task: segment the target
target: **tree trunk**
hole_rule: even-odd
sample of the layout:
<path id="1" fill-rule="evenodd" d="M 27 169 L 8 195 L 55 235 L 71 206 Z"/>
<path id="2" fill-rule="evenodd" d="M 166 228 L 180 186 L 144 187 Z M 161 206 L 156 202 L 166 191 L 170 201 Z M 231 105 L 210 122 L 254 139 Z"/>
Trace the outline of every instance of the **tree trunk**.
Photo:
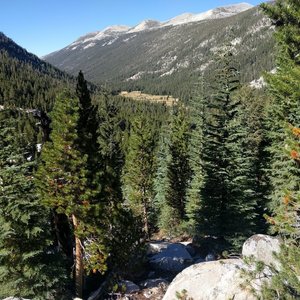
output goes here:
<path id="1" fill-rule="evenodd" d="M 75 233 L 75 285 L 76 297 L 82 298 L 83 294 L 83 256 L 82 251 L 81 242 L 76 233 L 76 230 L 78 226 L 78 221 L 75 215 L 72 215 L 72 219 Z"/>
<path id="2" fill-rule="evenodd" d="M 53 224 L 56 237 L 56 242 L 60 250 L 64 252 L 68 258 L 68 259 L 73 260 L 73 249 L 71 232 L 68 217 L 64 214 L 58 214 L 57 212 L 53 210 Z"/>
<path id="3" fill-rule="evenodd" d="M 145 201 L 143 201 L 143 206 L 144 228 L 145 234 L 147 239 L 150 240 L 149 226 L 148 215 L 147 202 Z"/>

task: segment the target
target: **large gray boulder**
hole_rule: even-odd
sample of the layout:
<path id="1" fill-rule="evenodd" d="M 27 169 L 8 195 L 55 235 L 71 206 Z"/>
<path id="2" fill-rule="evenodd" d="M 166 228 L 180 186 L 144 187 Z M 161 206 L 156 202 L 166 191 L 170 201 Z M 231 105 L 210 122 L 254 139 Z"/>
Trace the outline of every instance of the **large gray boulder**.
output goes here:
<path id="1" fill-rule="evenodd" d="M 163 299 L 164 300 L 174 300 L 178 299 L 177 294 L 185 295 L 189 300 L 189 298 L 197 300 L 223 300 L 227 299 L 244 300 L 252 300 L 256 299 L 249 291 L 240 287 L 243 282 L 240 272 L 241 269 L 246 267 L 242 260 L 238 259 L 229 259 L 227 260 L 223 260 L 206 262 L 193 265 L 187 268 L 177 275 L 170 285 Z"/>
<path id="2" fill-rule="evenodd" d="M 186 249 L 185 246 L 179 243 L 170 244 L 164 249 L 160 252 L 152 256 L 149 260 L 150 264 L 153 268 L 153 269 L 162 271 L 167 272 L 177 273 L 181 271 L 189 265 L 190 265 L 193 260 L 190 254 Z"/>
<path id="3" fill-rule="evenodd" d="M 243 257 L 250 257 L 252 256 L 255 260 L 260 261 L 261 261 L 267 265 L 273 264 L 274 266 L 278 265 L 279 264 L 275 262 L 274 255 L 272 254 L 277 253 L 280 251 L 280 246 L 281 242 L 278 238 L 267 235 L 260 234 L 256 234 L 247 239 L 243 245 L 242 252 Z"/>

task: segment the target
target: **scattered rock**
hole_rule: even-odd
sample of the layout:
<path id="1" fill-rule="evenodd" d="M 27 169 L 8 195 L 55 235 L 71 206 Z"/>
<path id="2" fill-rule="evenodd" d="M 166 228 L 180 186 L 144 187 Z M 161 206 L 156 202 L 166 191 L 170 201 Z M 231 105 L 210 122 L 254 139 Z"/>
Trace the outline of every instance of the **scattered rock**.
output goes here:
<path id="1" fill-rule="evenodd" d="M 205 262 L 205 259 L 201 258 L 197 258 L 194 260 L 194 264 L 196 264 L 200 263 Z"/>
<path id="2" fill-rule="evenodd" d="M 140 290 L 139 286 L 134 283 L 131 281 L 125 280 L 123 280 L 118 283 L 118 284 L 121 288 L 123 293 L 124 291 L 127 294 L 135 293 L 139 291 L 140 291 Z"/>
<path id="3" fill-rule="evenodd" d="M 248 257 L 253 256 L 256 260 L 261 261 L 268 265 L 272 263 L 276 265 L 275 259 L 274 258 L 273 253 L 278 253 L 280 250 L 280 241 L 278 238 L 269 236 L 267 235 L 260 234 L 256 234 L 247 239 L 243 245 L 242 254 L 244 257 Z"/>
<path id="4" fill-rule="evenodd" d="M 170 242 L 158 241 L 156 242 L 149 242 L 147 245 L 147 254 L 149 255 L 153 255 L 158 253 L 167 248 L 167 247 L 172 244 Z"/>
<path id="5" fill-rule="evenodd" d="M 206 262 L 211 261 L 215 261 L 216 260 L 216 256 L 212 253 L 210 253 L 206 255 L 205 260 Z"/>
<path id="6" fill-rule="evenodd" d="M 150 258 L 150 264 L 154 269 L 163 271 L 176 273 L 181 271 L 185 268 L 192 262 L 192 258 L 190 254 L 186 249 L 185 246 L 179 243 L 175 243 L 177 244 L 169 244 L 166 249 L 164 249 L 160 252 L 154 255 Z"/>
<path id="7" fill-rule="evenodd" d="M 148 279 L 144 281 L 141 284 L 140 282 L 140 287 L 143 288 L 151 288 L 149 289 L 156 287 L 157 287 L 162 284 L 167 285 L 170 283 L 166 280 L 162 278 L 157 278 L 155 279 Z"/>
<path id="8" fill-rule="evenodd" d="M 158 287 L 151 288 L 144 290 L 143 291 L 143 295 L 146 299 L 153 300 L 161 300 L 166 292 L 167 288 L 167 285 L 164 285 L 162 284 Z"/>
<path id="9" fill-rule="evenodd" d="M 153 268 L 160 271 L 167 272 L 176 273 L 180 272 L 187 267 L 186 266 L 184 259 L 176 257 L 163 257 L 153 260 L 151 260 L 150 263 Z"/>
<path id="10" fill-rule="evenodd" d="M 176 295 L 183 293 L 186 298 L 201 300 L 222 300 L 226 299 L 245 300 L 252 300 L 256 299 L 251 293 L 250 291 L 242 289 L 240 285 L 243 281 L 240 275 L 240 268 L 246 268 L 242 260 L 238 259 L 227 259 L 229 260 L 211 261 L 193 265 L 187 268 L 177 275 L 170 285 L 163 299 L 164 300 L 172 300 L 177 299 Z"/>
<path id="11" fill-rule="evenodd" d="M 186 248 L 186 249 L 192 257 L 196 255 L 196 250 L 192 243 L 190 243 L 185 246 Z"/>

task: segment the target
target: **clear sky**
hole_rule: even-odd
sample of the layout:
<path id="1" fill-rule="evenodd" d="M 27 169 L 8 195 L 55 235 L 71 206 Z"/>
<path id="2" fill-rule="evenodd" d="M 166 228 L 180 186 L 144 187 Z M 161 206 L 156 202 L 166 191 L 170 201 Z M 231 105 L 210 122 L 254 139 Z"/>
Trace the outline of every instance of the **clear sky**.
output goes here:
<path id="1" fill-rule="evenodd" d="M 203 0 L 0 0 L 0 9 L 1 13 L 0 22 L 0 30 L 20 45 L 36 55 L 41 56 L 62 48 L 69 44 L 81 36 L 89 32 L 100 30 L 111 25 L 126 25 L 133 26 L 145 19 L 153 19 L 161 21 L 169 19 L 185 12 L 198 13 L 220 6 L 243 2 L 247 2 L 253 5 L 256 5 L 264 1 L 258 0 L 209 0 L 211 1 Z"/>

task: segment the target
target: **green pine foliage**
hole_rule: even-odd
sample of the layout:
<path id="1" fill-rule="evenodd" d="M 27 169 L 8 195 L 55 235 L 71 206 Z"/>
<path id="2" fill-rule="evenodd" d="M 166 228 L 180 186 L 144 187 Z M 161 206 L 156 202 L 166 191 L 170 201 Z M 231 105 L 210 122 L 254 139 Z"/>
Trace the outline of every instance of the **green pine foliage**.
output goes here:
<path id="1" fill-rule="evenodd" d="M 40 193 L 44 204 L 52 208 L 56 209 L 58 213 L 62 213 L 70 216 L 74 214 L 82 215 L 84 208 L 83 201 L 88 201 L 88 197 L 85 193 L 86 189 L 86 173 L 85 164 L 88 157 L 82 155 L 76 148 L 77 130 L 76 132 L 78 117 L 78 99 L 69 95 L 61 95 L 57 97 L 53 111 L 51 113 L 51 125 L 52 131 L 50 137 L 51 140 L 43 146 L 41 158 L 41 163 L 37 174 L 38 178 L 37 184 L 40 189 Z"/>
<path id="2" fill-rule="evenodd" d="M 156 140 L 155 131 L 149 119 L 138 117 L 132 122 L 132 124 L 129 141 L 128 143 L 129 147 L 125 162 L 123 178 L 123 186 L 125 198 L 128 202 L 135 215 L 142 218 L 145 237 L 149 238 L 150 236 L 153 213 L 154 184 L 155 164 L 156 164 L 155 157 Z"/>
<path id="3" fill-rule="evenodd" d="M 191 125 L 190 139 L 189 148 L 189 163 L 191 167 L 192 175 L 191 181 L 187 193 L 187 200 L 185 209 L 187 221 L 185 225 L 186 231 L 193 235 L 197 233 L 199 219 L 199 215 L 201 206 L 201 193 L 203 182 L 203 164 L 202 160 L 203 142 L 203 133 L 204 111 L 204 83 L 202 76 L 194 87 L 192 98 L 190 100 L 189 105 Z"/>
<path id="4" fill-rule="evenodd" d="M 53 299 L 58 297 L 63 300 L 62 291 L 66 282 L 66 270 L 61 263 L 53 241 L 50 223 L 50 210 L 45 208 L 40 201 L 34 179 L 34 175 L 37 165 L 35 158 L 38 128 L 35 124 L 38 120 L 19 110 L 1 110 L 0 115 L 0 212 L 0 298 L 9 296 L 24 297 L 34 299 Z"/>
<path id="5" fill-rule="evenodd" d="M 251 160 L 249 156 L 250 149 L 247 149 L 247 131 L 242 122 L 241 102 L 239 98 L 234 97 L 234 93 L 238 90 L 239 86 L 238 72 L 235 66 L 232 52 L 229 47 L 221 56 L 219 69 L 215 78 L 215 86 L 213 86 L 211 96 L 207 98 L 204 113 L 202 162 L 203 160 L 203 187 L 201 191 L 201 210 L 199 213 L 199 225 L 200 233 L 204 235 L 210 235 L 224 238 L 235 248 L 239 248 L 243 240 L 251 234 L 255 215 L 254 209 L 256 205 L 253 193 L 252 186 L 253 182 L 250 169 L 251 165 Z"/>
<path id="6" fill-rule="evenodd" d="M 251 88 L 247 86 L 243 86 L 234 96 L 239 98 L 241 102 L 241 106 L 240 111 L 242 112 L 241 121 L 241 126 L 246 128 L 247 134 L 245 138 L 245 141 L 242 146 L 248 157 L 250 165 L 249 166 L 250 170 L 248 175 L 252 182 L 251 187 L 256 203 L 256 209 L 255 232 L 260 233 L 267 233 L 267 223 L 263 215 L 269 211 L 269 201 L 268 196 L 270 192 L 270 186 L 267 171 L 270 162 L 267 148 L 270 143 L 267 133 L 268 133 L 266 124 L 267 110 L 269 103 L 269 97 L 266 95 L 265 90 L 259 90 Z"/>
<path id="7" fill-rule="evenodd" d="M 61 71 L 58 70 L 46 63 L 42 64 L 38 67 L 38 59 L 34 62 L 25 60 L 25 61 L 11 55 L 7 52 L 2 50 L 0 52 L 0 105 L 7 105 L 25 108 L 39 109 L 43 111 L 48 111 L 52 109 L 56 93 L 64 87 L 68 87 L 72 86 L 72 79 Z M 0 45 L 1 43 L 1 33 L 0 35 Z"/>
<path id="8" fill-rule="evenodd" d="M 275 274 L 272 279 L 270 284 L 265 286 L 263 293 L 264 299 L 298 299 L 300 295 L 300 285 L 299 281 L 300 271 L 299 261 L 300 253 L 300 220 L 299 216 L 300 208 L 300 101 L 300 47 L 299 43 L 300 31 L 300 1 L 290 0 L 283 1 L 278 0 L 272 5 L 262 5 L 263 10 L 270 17 L 277 28 L 276 38 L 278 46 L 277 67 L 275 74 L 267 75 L 268 89 L 272 96 L 269 111 L 269 137 L 271 141 L 270 153 L 271 157 L 270 180 L 272 189 L 270 198 L 273 214 L 267 218 L 272 227 L 272 231 L 280 235 L 284 242 L 278 258 L 282 266 L 280 270 L 273 270 Z"/>
<path id="9" fill-rule="evenodd" d="M 169 163 L 170 159 L 169 146 L 170 140 L 169 119 L 167 119 L 166 123 L 162 125 L 160 133 L 160 137 L 158 142 L 157 153 L 157 168 L 154 180 L 154 194 L 155 192 L 154 201 L 154 206 L 156 213 L 158 216 L 157 220 L 157 224 L 158 228 L 163 229 L 170 227 L 168 223 L 171 217 L 170 214 L 171 210 L 169 206 L 167 205 L 166 200 L 166 192 L 168 185 L 167 167 Z"/>
<path id="10" fill-rule="evenodd" d="M 50 135 L 50 140 L 43 145 L 40 164 L 38 170 L 36 183 L 39 189 L 39 193 L 42 202 L 45 206 L 55 210 L 56 213 L 65 215 L 70 221 L 73 227 L 74 235 L 76 241 L 74 258 L 76 265 L 75 269 L 76 295 L 81 297 L 83 285 L 83 264 L 88 270 L 93 269 L 101 272 L 105 272 L 107 268 L 105 263 L 107 255 L 105 246 L 102 242 L 102 237 L 94 226 L 92 217 L 98 214 L 101 209 L 101 205 L 95 199 L 95 192 L 91 190 L 88 184 L 87 169 L 87 154 L 82 154 L 79 150 L 77 129 L 79 117 L 79 99 L 66 92 L 57 97 L 54 107 L 51 113 L 51 125 L 52 131 Z M 85 258 L 85 264 L 82 263 Z"/>
<path id="11" fill-rule="evenodd" d="M 99 192 L 98 196 L 104 211 L 102 217 L 95 221 L 98 227 L 105 228 L 105 243 L 110 251 L 110 256 L 107 263 L 114 272 L 119 273 L 129 272 L 137 263 L 133 258 L 138 256 L 142 247 L 140 241 L 142 234 L 141 230 L 142 226 L 134 217 L 131 210 L 124 205 L 124 199 L 122 189 L 121 178 L 124 161 L 124 154 L 122 150 L 122 138 L 120 110 L 111 100 L 108 94 L 103 94 L 99 100 L 97 140 L 98 149 L 96 155 L 98 162 L 98 172 Z"/>
<path id="12" fill-rule="evenodd" d="M 99 124 L 97 132 L 98 155 L 100 162 L 100 166 L 99 170 L 100 174 L 99 183 L 101 186 L 100 198 L 104 198 L 109 206 L 117 205 L 123 202 L 123 198 L 121 186 L 121 174 L 124 161 L 124 155 L 121 148 L 122 136 L 120 125 L 119 109 L 112 103 L 110 101 L 107 95 L 103 95 L 99 102 L 98 120 Z"/>
<path id="13" fill-rule="evenodd" d="M 189 155 L 188 151 L 190 126 L 186 108 L 179 104 L 172 108 L 172 112 L 169 137 L 170 141 L 168 145 L 167 153 L 169 154 L 169 158 L 167 161 L 166 172 L 167 182 L 165 194 L 165 206 L 163 209 L 164 214 L 159 217 L 165 220 L 159 220 L 165 224 L 163 230 L 170 234 L 177 235 L 182 233 L 182 225 L 185 220 L 186 195 L 191 175 L 191 169 L 189 163 Z"/>

